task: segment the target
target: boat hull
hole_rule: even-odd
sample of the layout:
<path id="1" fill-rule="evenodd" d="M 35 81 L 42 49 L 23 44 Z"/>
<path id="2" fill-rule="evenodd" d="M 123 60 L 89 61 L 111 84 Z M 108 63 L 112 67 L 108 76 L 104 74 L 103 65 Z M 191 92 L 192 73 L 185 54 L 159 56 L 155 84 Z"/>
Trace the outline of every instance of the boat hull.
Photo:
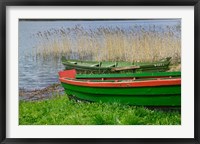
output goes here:
<path id="1" fill-rule="evenodd" d="M 116 71 L 112 71 L 112 68 L 98 67 L 87 67 L 76 65 L 76 66 L 68 64 L 68 66 L 66 63 L 65 68 L 65 70 L 68 70 L 75 69 L 80 72 L 92 72 L 107 73 L 111 73 Z M 142 67 L 137 69 L 127 70 L 124 71 L 128 72 L 138 72 L 136 73 L 143 72 L 163 72 L 169 70 L 168 64 L 167 66 L 150 67 Z"/>
<path id="2" fill-rule="evenodd" d="M 181 106 L 181 86 L 179 85 L 166 86 L 138 87 L 120 87 L 114 88 L 116 87 L 91 87 L 75 85 L 70 84 L 62 83 L 62 85 L 64 88 L 67 95 L 76 97 L 79 99 L 96 102 L 106 102 L 111 103 L 115 102 L 117 103 L 133 105 L 140 106 Z"/>
<path id="3" fill-rule="evenodd" d="M 142 63 L 120 62 L 106 62 L 88 61 L 70 60 L 66 60 L 66 58 L 64 57 L 62 57 L 62 63 L 65 67 L 66 70 L 75 69 L 80 72 L 91 72 L 96 73 L 94 72 L 101 73 L 107 73 L 124 71 L 129 72 L 149 72 L 160 72 L 169 70 L 170 58 L 167 58 L 163 60 L 156 62 L 146 63 Z M 126 70 L 122 69 L 125 67 L 130 67 L 127 71 L 127 68 Z M 117 71 L 115 70 L 115 68 L 119 68 L 121 70 Z M 135 67 L 133 68 L 131 68 L 131 67 Z"/>

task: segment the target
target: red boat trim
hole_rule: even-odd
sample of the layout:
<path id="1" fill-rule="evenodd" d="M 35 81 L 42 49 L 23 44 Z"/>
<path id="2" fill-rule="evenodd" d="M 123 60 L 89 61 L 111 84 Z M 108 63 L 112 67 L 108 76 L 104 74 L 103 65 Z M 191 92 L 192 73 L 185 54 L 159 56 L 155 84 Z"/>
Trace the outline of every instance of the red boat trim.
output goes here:
<path id="1" fill-rule="evenodd" d="M 75 78 L 76 74 L 76 70 L 74 69 L 70 70 L 62 71 L 59 72 L 59 77 L 61 78 L 65 77 L 70 78 Z"/>
<path id="2" fill-rule="evenodd" d="M 70 79 L 62 77 L 58 79 L 63 83 L 74 85 L 80 86 L 95 87 L 143 87 L 160 86 L 166 86 L 177 85 L 181 85 L 181 78 L 169 79 L 160 79 L 154 80 L 140 81 L 118 82 L 99 82 L 83 81 L 78 81 L 75 79 Z"/>

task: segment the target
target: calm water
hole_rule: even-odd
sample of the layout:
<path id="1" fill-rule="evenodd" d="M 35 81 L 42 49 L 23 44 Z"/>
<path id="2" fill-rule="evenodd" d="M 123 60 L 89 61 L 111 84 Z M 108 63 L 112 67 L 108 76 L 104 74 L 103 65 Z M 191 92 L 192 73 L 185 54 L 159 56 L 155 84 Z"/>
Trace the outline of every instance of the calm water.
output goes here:
<path id="1" fill-rule="evenodd" d="M 28 90 L 35 89 L 40 89 L 45 87 L 51 84 L 58 82 L 58 71 L 65 69 L 61 63 L 59 57 L 57 60 L 49 58 L 45 60 L 43 59 L 36 59 L 36 57 L 32 55 L 34 52 L 38 42 L 38 38 L 33 35 L 37 34 L 38 32 L 42 32 L 54 29 L 67 28 L 72 28 L 76 26 L 82 26 L 85 30 L 94 29 L 94 30 L 100 27 L 111 27 L 115 28 L 116 26 L 121 28 L 127 31 L 132 26 L 136 25 L 144 27 L 144 29 L 152 25 L 158 26 L 156 31 L 159 31 L 161 27 L 171 26 L 180 24 L 180 20 L 143 20 L 138 20 L 136 21 L 132 20 L 127 21 L 19 21 L 19 88 L 30 89 Z"/>

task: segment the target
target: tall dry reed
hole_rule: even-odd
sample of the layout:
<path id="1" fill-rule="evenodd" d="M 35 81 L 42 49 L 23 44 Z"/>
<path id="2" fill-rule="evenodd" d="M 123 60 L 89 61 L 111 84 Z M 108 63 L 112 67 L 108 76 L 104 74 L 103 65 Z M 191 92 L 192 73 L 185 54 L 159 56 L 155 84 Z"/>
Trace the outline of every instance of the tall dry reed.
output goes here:
<path id="1" fill-rule="evenodd" d="M 168 56 L 171 56 L 174 63 L 180 63 L 181 59 L 181 32 L 180 25 L 174 26 L 167 26 L 165 27 L 161 26 L 149 25 L 148 27 L 144 27 L 140 25 L 135 25 L 126 29 L 116 26 L 117 27 L 102 26 L 97 28 L 91 29 L 86 29 L 80 26 L 75 26 L 71 28 L 67 28 L 53 29 L 43 32 L 39 32 L 35 34 L 38 40 L 37 46 L 35 50 L 35 56 L 46 57 L 55 57 L 59 58 L 61 55 L 65 55 L 67 58 L 72 59 L 88 60 L 105 61 L 155 61 Z"/>

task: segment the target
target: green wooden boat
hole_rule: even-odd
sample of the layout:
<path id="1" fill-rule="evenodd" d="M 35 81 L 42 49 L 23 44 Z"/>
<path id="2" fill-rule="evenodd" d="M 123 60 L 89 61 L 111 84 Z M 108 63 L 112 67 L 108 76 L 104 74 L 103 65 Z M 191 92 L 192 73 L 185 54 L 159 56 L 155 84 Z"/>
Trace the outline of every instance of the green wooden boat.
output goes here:
<path id="1" fill-rule="evenodd" d="M 62 57 L 62 63 L 65 67 L 66 70 L 72 69 L 76 69 L 78 71 L 97 72 L 105 73 L 116 72 L 124 71 L 143 72 L 154 72 L 152 71 L 157 72 L 167 71 L 169 68 L 170 61 L 171 57 L 168 57 L 156 62 L 143 63 L 137 62 L 134 63 L 130 62 L 106 62 L 88 61 L 72 60 L 68 60 L 64 57 Z"/>
<path id="2" fill-rule="evenodd" d="M 61 83 L 64 88 L 67 95 L 75 97 L 82 100 L 97 102 L 108 102 L 112 103 L 114 102 L 118 103 L 125 104 L 140 106 L 181 106 L 181 72 L 170 72 L 142 73 L 106 74 L 76 74 L 76 70 L 75 69 L 71 70 L 59 71 L 59 79 Z"/>

